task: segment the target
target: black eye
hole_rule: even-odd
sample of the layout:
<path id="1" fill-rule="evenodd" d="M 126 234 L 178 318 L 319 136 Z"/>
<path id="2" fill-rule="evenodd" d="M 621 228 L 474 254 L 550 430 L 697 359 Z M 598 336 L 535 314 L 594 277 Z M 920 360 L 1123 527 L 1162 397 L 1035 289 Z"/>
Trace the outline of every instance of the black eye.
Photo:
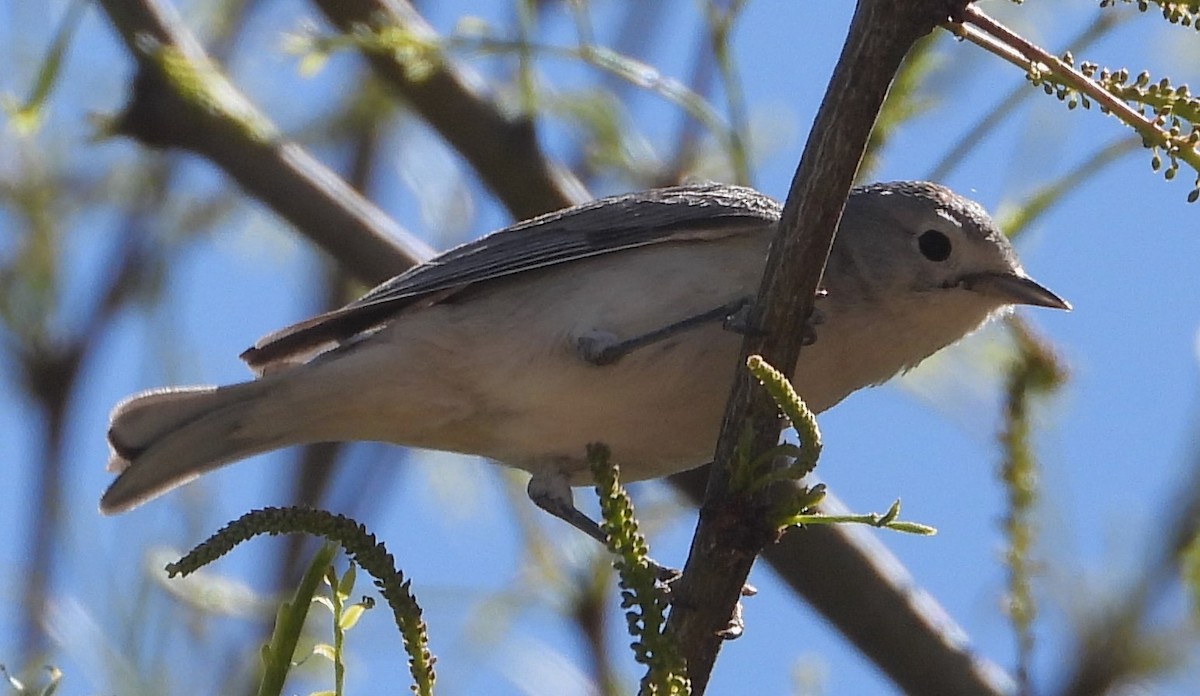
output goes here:
<path id="1" fill-rule="evenodd" d="M 918 237 L 919 251 L 928 259 L 935 262 L 940 262 L 946 260 L 951 255 L 951 243 L 948 237 L 942 232 L 935 230 L 927 230 Z"/>

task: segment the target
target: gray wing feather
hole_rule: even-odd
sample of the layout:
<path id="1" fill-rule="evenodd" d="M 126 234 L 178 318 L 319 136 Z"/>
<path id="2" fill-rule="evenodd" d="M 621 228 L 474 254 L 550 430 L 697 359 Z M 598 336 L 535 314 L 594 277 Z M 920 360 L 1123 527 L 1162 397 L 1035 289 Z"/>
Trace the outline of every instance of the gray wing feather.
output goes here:
<path id="1" fill-rule="evenodd" d="M 750 188 L 716 184 L 656 189 L 601 199 L 547 214 L 514 225 L 448 251 L 381 284 L 347 306 L 303 321 L 264 337 L 240 356 L 253 368 L 261 371 L 278 362 L 291 363 L 326 346 L 340 344 L 363 332 L 379 326 L 410 306 L 437 303 L 469 285 L 594 256 L 663 242 L 713 238 L 761 228 L 779 219 L 780 209 L 778 202 Z"/>

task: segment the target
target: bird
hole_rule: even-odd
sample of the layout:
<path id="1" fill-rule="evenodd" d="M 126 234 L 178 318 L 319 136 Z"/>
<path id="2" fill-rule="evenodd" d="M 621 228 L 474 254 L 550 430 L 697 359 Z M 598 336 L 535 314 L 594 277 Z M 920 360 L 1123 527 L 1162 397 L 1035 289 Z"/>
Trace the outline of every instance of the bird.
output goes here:
<path id="1" fill-rule="evenodd" d="M 114 407 L 108 432 L 109 470 L 117 475 L 100 500 L 101 513 L 122 513 L 220 466 L 287 446 L 330 441 L 372 441 L 473 455 L 530 472 L 528 495 L 538 506 L 603 542 L 598 525 L 575 507 L 571 488 L 592 484 L 585 448 L 604 442 L 626 481 L 652 480 L 711 461 L 742 342 L 735 319 L 755 298 L 782 209 L 777 201 L 749 187 L 710 183 L 667 187 L 603 198 L 526 220 L 457 247 L 390 279 L 349 304 L 265 336 L 241 355 L 257 378 L 232 385 L 158 389 L 134 395 Z M 1070 304 L 1026 274 L 1007 238 L 980 205 L 932 182 L 898 181 L 855 187 L 846 202 L 799 360 L 788 373 L 810 410 L 823 412 L 859 389 L 884 383 L 1018 304 L 1070 310 Z"/>

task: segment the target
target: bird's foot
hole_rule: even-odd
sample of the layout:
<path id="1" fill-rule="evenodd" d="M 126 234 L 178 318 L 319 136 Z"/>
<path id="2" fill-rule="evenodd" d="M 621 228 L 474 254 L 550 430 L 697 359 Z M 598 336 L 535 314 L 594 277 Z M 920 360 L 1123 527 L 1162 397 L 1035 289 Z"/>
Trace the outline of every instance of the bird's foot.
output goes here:
<path id="1" fill-rule="evenodd" d="M 682 571 L 662 565 L 651 559 L 646 560 L 656 573 L 656 588 L 664 594 L 669 603 L 674 603 L 673 585 L 682 575 Z M 733 614 L 726 627 L 718 632 L 718 636 L 725 640 L 734 640 L 744 635 L 745 627 L 743 615 L 743 605 L 740 600 L 736 603 Z M 757 594 L 757 589 L 748 583 L 743 586 L 741 593 L 741 597 L 750 597 Z"/>

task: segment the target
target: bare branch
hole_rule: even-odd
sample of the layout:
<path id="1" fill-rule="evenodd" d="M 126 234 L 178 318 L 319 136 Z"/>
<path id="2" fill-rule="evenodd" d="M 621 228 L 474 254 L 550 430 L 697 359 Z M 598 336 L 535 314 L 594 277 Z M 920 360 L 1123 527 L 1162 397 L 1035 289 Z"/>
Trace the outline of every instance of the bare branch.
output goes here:
<path id="1" fill-rule="evenodd" d="M 271 123 L 224 77 L 171 7 L 151 0 L 102 0 L 101 4 L 137 62 L 138 70 L 129 102 L 115 124 L 115 131 L 153 147 L 179 147 L 206 157 L 237 181 L 248 194 L 262 201 L 368 283 L 379 282 L 432 255 L 432 249 L 408 233 L 294 143 L 284 140 Z"/>
<path id="2" fill-rule="evenodd" d="M 751 461 L 776 445 L 782 428 L 776 405 L 743 368 L 745 357 L 759 353 L 772 365 L 795 366 L 800 350 L 803 324 L 809 316 L 841 212 L 883 100 L 906 53 L 918 39 L 967 7 L 965 0 L 930 0 L 900 4 L 881 0 L 860 0 L 850 26 L 849 34 L 791 186 L 750 323 L 766 330 L 752 333 L 745 341 L 701 511 L 701 517 L 683 575 L 675 589 L 677 596 L 667 628 L 680 642 L 695 694 L 703 693 L 723 639 L 720 635 L 730 621 L 755 558 L 775 534 L 765 522 L 765 499 L 731 495 L 729 465 L 744 427 L 753 430 L 753 439 L 748 456 Z"/>
<path id="3" fill-rule="evenodd" d="M 551 161 L 538 145 L 535 125 L 529 117 L 513 117 L 503 113 L 490 101 L 480 96 L 471 83 L 479 81 L 462 69 L 442 60 L 433 65 L 429 73 L 414 76 L 408 66 L 392 52 L 377 51 L 365 53 L 379 77 L 395 89 L 468 163 L 516 219 L 523 219 L 585 201 L 591 196 L 568 170 Z M 345 33 L 360 27 L 382 28 L 396 27 L 421 38 L 436 38 L 434 30 L 406 0 L 315 0 L 315 4 Z"/>

